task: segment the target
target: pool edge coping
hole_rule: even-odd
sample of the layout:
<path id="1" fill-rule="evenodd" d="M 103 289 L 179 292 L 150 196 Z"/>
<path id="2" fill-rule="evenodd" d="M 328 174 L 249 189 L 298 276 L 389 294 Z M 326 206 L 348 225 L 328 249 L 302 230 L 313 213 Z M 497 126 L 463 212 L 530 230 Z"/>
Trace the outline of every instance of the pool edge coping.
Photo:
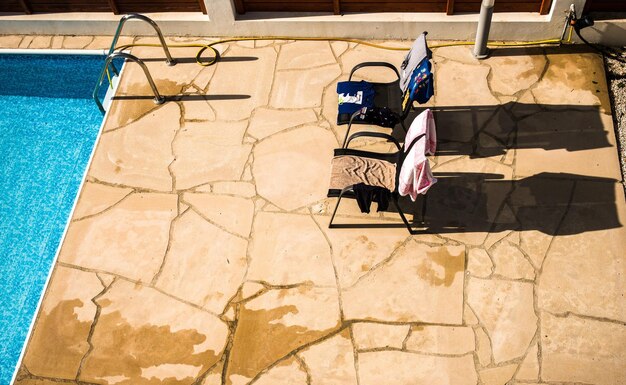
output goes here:
<path id="1" fill-rule="evenodd" d="M 67 217 L 63 232 L 59 241 L 55 254 L 48 271 L 46 280 L 39 295 L 39 299 L 31 320 L 27 333 L 9 384 L 12 385 L 15 381 L 25 355 L 26 348 L 29 342 L 46 293 L 49 287 L 52 274 L 56 266 L 61 249 L 63 245 L 76 208 L 78 203 L 79 198 L 85 184 L 92 163 L 111 109 L 109 108 L 105 112 L 94 143 L 80 183 L 70 211 Z M 0 49 L 0 54 L 4 53 L 9 54 L 25 54 L 72 55 L 108 55 L 108 50 L 55 49 Z M 112 93 L 108 89 L 105 101 L 109 94 L 113 97 L 126 67 L 125 64 L 120 70 L 118 81 L 114 81 L 114 87 Z"/>

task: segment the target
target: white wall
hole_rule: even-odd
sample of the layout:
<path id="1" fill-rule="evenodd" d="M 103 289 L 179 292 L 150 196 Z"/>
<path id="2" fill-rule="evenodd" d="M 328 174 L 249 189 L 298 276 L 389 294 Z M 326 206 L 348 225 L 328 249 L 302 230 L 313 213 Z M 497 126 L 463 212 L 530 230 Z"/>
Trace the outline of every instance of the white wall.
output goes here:
<path id="1" fill-rule="evenodd" d="M 232 0 L 205 0 L 208 15 L 171 13 L 146 14 L 156 20 L 166 35 L 223 36 L 287 36 L 346 37 L 376 39 L 412 39 L 423 31 L 428 31 L 431 40 L 473 40 L 476 28 L 477 14 L 448 16 L 441 13 L 391 13 L 334 15 L 322 14 L 303 15 L 295 14 L 250 13 L 236 16 Z M 26 33 L 31 34 L 73 34 L 110 35 L 114 33 L 119 16 L 99 13 L 77 13 L 73 14 L 59 14 L 0 16 L 0 34 Z M 586 0 L 554 0 L 549 14 L 544 16 L 533 13 L 494 13 L 490 36 L 490 40 L 507 40 L 522 41 L 559 38 L 562 30 L 566 13 L 573 2 L 580 14 Z M 597 22 L 596 26 L 584 30 L 583 34 L 592 41 L 615 45 L 626 45 L 626 19 Z M 125 25 L 125 34 L 154 34 L 150 29 L 138 22 Z"/>

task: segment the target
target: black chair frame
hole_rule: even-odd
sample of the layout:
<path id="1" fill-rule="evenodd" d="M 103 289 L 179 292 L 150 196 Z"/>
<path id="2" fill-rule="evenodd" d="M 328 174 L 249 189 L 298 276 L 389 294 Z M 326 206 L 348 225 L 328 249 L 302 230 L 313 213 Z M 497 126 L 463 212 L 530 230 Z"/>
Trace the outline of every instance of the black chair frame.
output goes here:
<path id="1" fill-rule="evenodd" d="M 382 133 L 365 131 L 355 133 L 349 137 L 341 148 L 335 149 L 334 156 L 350 155 L 387 161 L 396 165 L 396 173 L 395 178 L 396 184 L 396 188 L 391 192 L 392 200 L 403 222 L 410 234 L 414 235 L 421 233 L 421 231 L 413 229 L 406 217 L 399 204 L 399 199 L 400 195 L 398 191 L 399 179 L 400 171 L 405 158 L 415 144 L 421 139 L 425 137 L 425 134 L 420 135 L 412 141 L 406 151 L 403 151 L 401 146 L 397 140 L 390 135 Z M 387 139 L 395 145 L 398 151 L 393 153 L 382 153 L 353 149 L 348 148 L 350 142 L 359 137 L 371 137 Z M 328 193 L 328 197 L 338 197 L 338 200 L 333 211 L 329 224 L 329 228 L 346 228 L 373 227 L 368 225 L 343 224 L 333 223 L 342 198 L 347 198 L 356 199 L 353 186 L 348 186 L 340 190 L 338 189 L 329 189 Z M 423 195 L 420 219 L 421 224 L 425 224 L 425 219 L 427 204 L 426 195 Z M 374 226 L 381 228 L 382 224 Z"/>
<path id="2" fill-rule="evenodd" d="M 391 69 L 398 78 L 392 82 L 384 83 L 372 82 L 370 83 L 374 89 L 375 94 L 374 99 L 374 105 L 380 107 L 389 107 L 394 113 L 398 115 L 401 124 L 405 131 L 404 121 L 408 115 L 412 106 L 412 102 L 402 103 L 407 95 L 407 92 L 402 92 L 399 85 L 400 79 L 400 74 L 398 70 L 393 64 L 386 62 L 363 62 L 353 67 L 349 75 L 348 81 L 352 81 L 352 77 L 357 70 L 367 67 L 383 67 Z M 347 114 L 343 114 L 338 117 L 340 118 L 345 115 L 344 119 L 337 121 L 338 125 L 342 125 L 353 121 L 354 114 L 347 120 Z M 355 120 L 354 124 L 372 124 L 368 122 Z"/>

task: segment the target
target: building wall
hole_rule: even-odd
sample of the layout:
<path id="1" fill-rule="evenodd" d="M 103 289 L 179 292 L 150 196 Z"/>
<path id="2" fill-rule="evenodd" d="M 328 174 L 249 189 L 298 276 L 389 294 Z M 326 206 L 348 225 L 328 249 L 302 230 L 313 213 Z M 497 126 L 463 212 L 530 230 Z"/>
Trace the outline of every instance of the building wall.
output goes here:
<path id="1" fill-rule="evenodd" d="M 423 31 L 428 31 L 430 40 L 471 40 L 475 37 L 477 14 L 446 15 L 442 13 L 390 13 L 334 15 L 322 14 L 274 14 L 250 12 L 240 16 L 236 15 L 232 0 L 205 0 L 207 14 L 195 13 L 163 13 L 147 14 L 157 22 L 166 35 L 183 36 L 187 35 L 202 36 L 271 36 L 344 37 L 374 39 L 412 39 Z M 43 34 L 92 34 L 113 35 L 120 16 L 103 13 L 81 13 L 77 14 L 45 14 L 0 16 L 0 34 L 28 33 Z M 546 16 L 535 13 L 494 13 L 490 36 L 490 40 L 523 41 L 558 38 L 561 34 L 567 9 L 574 4 L 579 13 L 584 8 L 585 0 L 554 0 L 550 11 Z M 626 45 L 626 19 L 597 22 L 595 26 L 584 30 L 584 36 L 593 41 L 613 45 Z M 137 22 L 126 24 L 125 31 L 129 34 L 154 34 L 147 26 Z"/>

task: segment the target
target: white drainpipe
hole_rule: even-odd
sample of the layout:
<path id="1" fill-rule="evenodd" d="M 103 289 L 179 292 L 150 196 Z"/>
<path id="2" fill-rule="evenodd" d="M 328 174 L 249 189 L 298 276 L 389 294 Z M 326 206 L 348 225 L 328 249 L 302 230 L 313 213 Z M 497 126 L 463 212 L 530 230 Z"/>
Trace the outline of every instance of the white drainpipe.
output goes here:
<path id="1" fill-rule="evenodd" d="M 483 59 L 488 56 L 488 50 L 487 45 L 495 0 L 482 0 L 477 29 L 475 44 L 473 53 L 476 58 Z"/>

